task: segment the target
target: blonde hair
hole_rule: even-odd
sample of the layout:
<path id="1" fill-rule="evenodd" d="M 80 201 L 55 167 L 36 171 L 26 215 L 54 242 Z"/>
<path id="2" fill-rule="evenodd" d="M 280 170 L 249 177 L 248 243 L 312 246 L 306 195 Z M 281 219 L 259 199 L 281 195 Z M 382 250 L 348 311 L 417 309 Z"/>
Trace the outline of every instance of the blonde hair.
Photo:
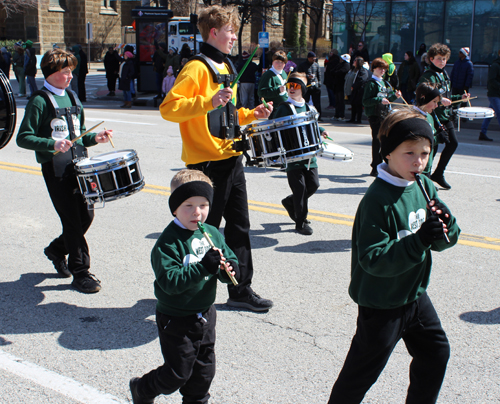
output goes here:
<path id="1" fill-rule="evenodd" d="M 238 31 L 240 24 L 238 13 L 236 8 L 231 6 L 224 6 L 215 5 L 204 8 L 199 14 L 198 21 L 198 28 L 201 34 L 202 38 L 205 42 L 209 39 L 210 31 L 213 28 L 219 29 L 228 24 L 232 25 L 233 31 Z"/>
<path id="2" fill-rule="evenodd" d="M 172 192 L 181 185 L 189 182 L 196 181 L 204 181 L 212 186 L 212 182 L 209 177 L 205 175 L 202 171 L 191 169 L 184 169 L 175 174 L 171 181 L 170 186 Z"/>
<path id="3" fill-rule="evenodd" d="M 413 118 L 417 118 L 426 121 L 422 114 L 413 109 L 407 108 L 398 110 L 388 115 L 382 122 L 379 131 L 378 135 L 378 139 L 382 141 L 382 137 L 388 137 L 390 132 L 396 124 L 404 120 Z"/>
<path id="4" fill-rule="evenodd" d="M 297 78 L 303 81 L 306 86 L 307 82 L 307 77 L 306 73 L 302 72 L 295 72 L 291 74 L 290 73 L 290 78 Z"/>

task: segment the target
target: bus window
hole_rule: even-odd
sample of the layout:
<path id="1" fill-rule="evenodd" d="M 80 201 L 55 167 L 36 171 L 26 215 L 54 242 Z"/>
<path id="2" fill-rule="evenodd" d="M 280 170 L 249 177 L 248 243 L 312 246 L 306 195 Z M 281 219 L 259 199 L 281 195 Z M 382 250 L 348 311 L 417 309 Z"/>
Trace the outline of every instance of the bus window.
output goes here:
<path id="1" fill-rule="evenodd" d="M 182 35 L 191 35 L 193 32 L 193 27 L 191 23 L 187 22 L 185 23 L 180 23 L 179 26 L 179 34 Z"/>
<path id="2" fill-rule="evenodd" d="M 170 25 L 169 34 L 170 35 L 177 35 L 177 26 L 175 25 Z"/>

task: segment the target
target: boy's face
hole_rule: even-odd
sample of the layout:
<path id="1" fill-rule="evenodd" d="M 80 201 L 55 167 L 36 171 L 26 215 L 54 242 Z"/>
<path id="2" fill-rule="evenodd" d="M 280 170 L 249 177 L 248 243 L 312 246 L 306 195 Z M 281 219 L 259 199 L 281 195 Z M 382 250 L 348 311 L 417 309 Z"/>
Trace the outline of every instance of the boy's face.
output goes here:
<path id="1" fill-rule="evenodd" d="M 293 100 L 299 102 L 301 102 L 303 98 L 302 95 L 302 90 L 300 84 L 296 83 L 288 83 L 287 85 L 288 93 L 289 97 Z"/>
<path id="2" fill-rule="evenodd" d="M 409 181 L 415 181 L 414 173 L 421 173 L 426 167 L 431 149 L 430 143 L 428 139 L 420 138 L 416 140 L 407 140 L 402 143 L 386 157 L 388 161 L 388 172 L 394 176 Z"/>
<path id="3" fill-rule="evenodd" d="M 196 196 L 186 199 L 174 212 L 174 214 L 184 227 L 194 232 L 198 228 L 197 224 L 200 220 L 203 224 L 208 216 L 209 210 L 209 201 L 205 197 L 200 196 Z"/>
<path id="4" fill-rule="evenodd" d="M 440 69 L 443 69 L 446 65 L 448 58 L 447 56 L 437 54 L 435 57 L 430 58 L 430 62 Z"/>
<path id="5" fill-rule="evenodd" d="M 383 67 L 378 67 L 373 70 L 373 75 L 377 76 L 379 78 L 383 77 L 384 73 L 385 75 L 386 69 Z"/>
<path id="6" fill-rule="evenodd" d="M 229 54 L 237 38 L 236 34 L 231 24 L 227 24 L 218 29 L 212 27 L 208 43 L 216 48 L 220 51 L 226 54 Z"/>
<path id="7" fill-rule="evenodd" d="M 53 86 L 60 89 L 66 89 L 70 84 L 73 77 L 72 72 L 70 67 L 66 67 L 52 74 L 46 78 L 46 81 Z"/>
<path id="8" fill-rule="evenodd" d="M 285 63 L 283 61 L 279 60 L 275 60 L 272 62 L 272 66 L 278 71 L 280 71 L 284 69 Z"/>

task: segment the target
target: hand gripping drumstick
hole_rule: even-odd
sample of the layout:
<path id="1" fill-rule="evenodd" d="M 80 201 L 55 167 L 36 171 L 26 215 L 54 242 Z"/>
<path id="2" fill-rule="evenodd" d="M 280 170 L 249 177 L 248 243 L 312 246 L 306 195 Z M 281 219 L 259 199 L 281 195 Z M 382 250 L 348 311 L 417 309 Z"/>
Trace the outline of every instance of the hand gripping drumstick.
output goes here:
<path id="1" fill-rule="evenodd" d="M 200 230 L 212 248 L 216 248 L 207 232 L 206 231 L 201 221 L 198 221 L 197 225 Z M 234 285 L 237 286 L 238 284 L 237 280 L 234 277 L 231 273 L 227 266 L 224 263 L 224 268 L 227 274 Z"/>
<path id="2" fill-rule="evenodd" d="M 452 101 L 451 104 L 462 103 L 465 101 L 463 99 L 459 99 L 461 100 Z M 471 105 L 470 102 L 470 100 L 479 98 L 476 96 L 474 97 L 470 97 L 468 98 L 469 102 L 469 105 Z"/>
<path id="3" fill-rule="evenodd" d="M 464 90 L 464 94 L 467 96 L 467 100 L 469 105 L 470 108 L 471 106 L 470 99 L 468 95 L 466 90 Z"/>
<path id="4" fill-rule="evenodd" d="M 111 142 L 112 147 L 115 148 L 114 144 L 111 137 L 108 135 L 106 136 L 108 137 L 110 144 Z M 106 131 L 106 127 L 105 126 L 104 131 Z"/>
<path id="5" fill-rule="evenodd" d="M 418 185 L 422 192 L 427 203 L 428 205 L 431 201 L 425 189 L 419 174 L 417 173 L 415 173 L 415 179 Z M 447 245 L 448 243 L 449 245 L 450 241 L 449 238 L 447 234 L 448 233 L 444 233 L 444 239 Z M 430 209 L 431 215 L 436 215 L 438 214 Z"/>
<path id="6" fill-rule="evenodd" d="M 71 142 L 72 144 L 84 136 L 103 123 L 105 122 L 103 121 L 101 121 L 101 122 L 92 127 L 76 138 L 71 140 Z M 61 153 L 61 151 L 57 151 L 53 154 L 56 155 L 59 153 Z"/>

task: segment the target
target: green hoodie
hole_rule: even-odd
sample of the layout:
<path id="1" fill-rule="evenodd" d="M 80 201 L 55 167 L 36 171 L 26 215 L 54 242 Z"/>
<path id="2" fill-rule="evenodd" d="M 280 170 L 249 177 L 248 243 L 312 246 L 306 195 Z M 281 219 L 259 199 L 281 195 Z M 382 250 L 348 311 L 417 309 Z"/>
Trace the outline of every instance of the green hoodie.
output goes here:
<path id="1" fill-rule="evenodd" d="M 382 55 L 382 59 L 388 63 L 389 67 L 387 73 L 391 77 L 394 73 L 396 69 L 396 68 L 393 62 L 393 55 L 390 53 L 386 53 Z"/>

